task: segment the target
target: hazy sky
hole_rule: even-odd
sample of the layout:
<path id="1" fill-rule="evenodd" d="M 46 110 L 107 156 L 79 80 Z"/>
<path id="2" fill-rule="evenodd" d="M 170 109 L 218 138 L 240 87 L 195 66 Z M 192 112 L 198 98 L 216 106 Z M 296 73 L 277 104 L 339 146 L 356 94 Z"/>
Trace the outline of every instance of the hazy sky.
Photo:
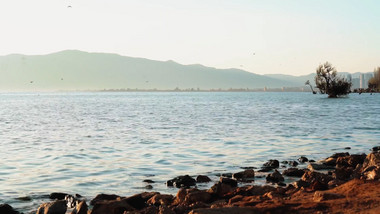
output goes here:
<path id="1" fill-rule="evenodd" d="M 298 75 L 314 72 L 317 65 L 329 60 L 339 71 L 350 72 L 367 72 L 380 65 L 380 1 L 375 0 L 168 0 L 0 0 L 0 56 L 13 53 L 34 54 L 45 54 L 67 49 L 75 49 L 92 52 L 110 52 L 127 56 L 140 57 L 158 60 L 173 60 L 182 64 L 193 64 L 197 63 L 212 67 L 223 68 L 238 68 L 259 74 L 270 73 L 280 73 Z"/>

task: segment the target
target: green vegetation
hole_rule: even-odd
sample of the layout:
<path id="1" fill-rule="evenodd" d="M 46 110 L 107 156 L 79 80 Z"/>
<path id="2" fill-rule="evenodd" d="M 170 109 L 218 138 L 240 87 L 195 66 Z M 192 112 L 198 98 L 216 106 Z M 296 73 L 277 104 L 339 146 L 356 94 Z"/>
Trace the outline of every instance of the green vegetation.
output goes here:
<path id="1" fill-rule="evenodd" d="M 377 67 L 374 71 L 374 77 L 371 78 L 368 82 L 368 88 L 374 91 L 375 91 L 379 92 L 380 90 L 380 67 Z"/>
<path id="2" fill-rule="evenodd" d="M 315 80 L 316 86 L 320 91 L 320 93 L 324 94 L 328 94 L 329 99 L 330 98 L 335 98 L 346 95 L 350 93 L 351 83 L 351 82 L 347 80 L 343 77 L 337 75 L 337 72 L 335 68 L 328 62 L 326 62 L 326 63 L 317 67 L 316 72 Z"/>

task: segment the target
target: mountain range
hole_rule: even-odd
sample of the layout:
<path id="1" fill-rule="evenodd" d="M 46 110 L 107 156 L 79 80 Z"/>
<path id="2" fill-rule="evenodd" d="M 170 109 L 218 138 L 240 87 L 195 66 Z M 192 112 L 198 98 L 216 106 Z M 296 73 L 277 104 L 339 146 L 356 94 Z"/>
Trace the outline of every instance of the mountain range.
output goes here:
<path id="1" fill-rule="evenodd" d="M 197 64 L 189 65 L 185 65 L 179 64 L 173 61 L 158 61 L 141 58 L 128 57 L 115 54 L 103 53 L 91 53 L 75 50 L 68 50 L 45 55 L 26 55 L 16 54 L 0 56 L 0 91 L 59 90 L 79 90 L 144 89 L 171 90 L 176 88 L 183 89 L 200 89 L 204 90 L 217 89 L 251 89 L 264 88 L 299 87 L 304 86 L 305 80 L 314 80 L 314 74 L 299 76 L 282 75 L 278 74 L 266 75 L 260 75 L 252 73 L 239 69 L 218 69 Z"/>

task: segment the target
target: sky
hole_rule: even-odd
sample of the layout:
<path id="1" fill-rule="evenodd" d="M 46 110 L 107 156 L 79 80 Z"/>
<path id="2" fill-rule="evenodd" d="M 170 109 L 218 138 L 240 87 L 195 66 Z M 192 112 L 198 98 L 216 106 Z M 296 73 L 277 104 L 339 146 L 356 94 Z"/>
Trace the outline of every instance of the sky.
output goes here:
<path id="1" fill-rule="evenodd" d="M 31 55 L 51 53 L 71 49 L 93 52 L 115 53 L 126 56 L 139 57 L 162 61 L 173 60 L 182 64 L 200 64 L 211 67 L 222 68 L 237 68 L 259 74 L 272 74 L 277 73 L 293 75 L 301 75 L 313 73 L 319 64 L 329 61 L 341 72 L 371 72 L 375 67 L 380 66 L 380 1 L 376 0 L 228 0 L 0 0 L 0 56 L 16 53 Z"/>

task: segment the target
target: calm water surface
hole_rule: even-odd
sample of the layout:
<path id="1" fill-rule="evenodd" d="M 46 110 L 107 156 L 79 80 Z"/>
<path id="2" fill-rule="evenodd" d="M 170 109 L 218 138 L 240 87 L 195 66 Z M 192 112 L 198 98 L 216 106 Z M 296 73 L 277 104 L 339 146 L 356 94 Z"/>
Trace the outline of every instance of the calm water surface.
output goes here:
<path id="1" fill-rule="evenodd" d="M 370 148 L 380 144 L 380 94 L 352 94 L 348 98 L 328 99 L 322 95 L 313 95 L 309 93 L 140 93 L 121 93 L 16 93 L 0 94 L 0 203 L 8 203 L 22 211 L 37 209 L 40 202 L 46 200 L 46 194 L 57 191 L 82 194 L 89 199 L 99 193 L 114 193 L 122 195 L 129 195 L 144 191 L 145 184 L 141 180 L 148 179 L 154 180 L 154 191 L 174 193 L 178 190 L 165 187 L 165 181 L 179 175 L 187 174 L 192 175 L 207 174 L 216 180 L 218 173 L 239 171 L 241 166 L 259 166 L 269 159 L 292 160 L 302 155 L 318 160 L 334 152 L 343 151 L 343 147 L 351 147 L 350 153 L 368 152 Z M 23 201 L 16 198 L 28 196 L 33 200 Z"/>

